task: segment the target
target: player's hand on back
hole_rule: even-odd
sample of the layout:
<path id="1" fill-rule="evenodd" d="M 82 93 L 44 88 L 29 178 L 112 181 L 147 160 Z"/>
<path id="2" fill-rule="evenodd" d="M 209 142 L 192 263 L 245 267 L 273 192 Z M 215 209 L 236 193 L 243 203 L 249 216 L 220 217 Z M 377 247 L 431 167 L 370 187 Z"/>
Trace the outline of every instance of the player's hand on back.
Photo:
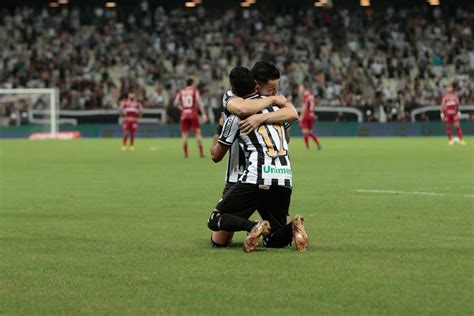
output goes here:
<path id="1" fill-rule="evenodd" d="M 280 106 L 286 105 L 284 104 L 288 102 L 288 101 L 286 97 L 282 95 L 278 95 L 280 96 L 272 96 L 272 99 L 273 101 L 276 105 L 282 107 Z"/>
<path id="2" fill-rule="evenodd" d="M 203 123 L 207 123 L 208 121 L 207 115 L 206 114 L 202 114 L 202 117 Z"/>
<path id="3" fill-rule="evenodd" d="M 246 134 L 248 134 L 259 127 L 264 121 L 264 117 L 263 114 L 255 114 L 248 117 L 244 120 L 243 120 L 239 123 L 239 127 L 242 132 Z"/>

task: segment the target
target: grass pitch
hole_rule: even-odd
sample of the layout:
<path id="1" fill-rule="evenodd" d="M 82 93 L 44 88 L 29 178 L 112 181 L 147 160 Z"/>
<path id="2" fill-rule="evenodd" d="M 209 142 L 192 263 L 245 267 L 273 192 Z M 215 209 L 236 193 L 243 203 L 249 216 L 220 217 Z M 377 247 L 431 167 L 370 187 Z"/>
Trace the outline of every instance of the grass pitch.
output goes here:
<path id="1" fill-rule="evenodd" d="M 295 182 L 291 210 L 304 215 L 313 246 L 307 253 L 296 253 L 294 249 L 263 250 L 247 254 L 241 250 L 244 233 L 236 234 L 234 246 L 227 249 L 210 249 L 206 220 L 222 192 L 225 165 L 198 158 L 195 146 L 192 142 L 189 159 L 184 160 L 179 139 L 137 140 L 136 152 L 120 152 L 120 140 L 40 141 L 0 141 L 0 313 L 13 314 L 307 314 L 415 314 L 424 313 L 447 314 L 470 314 L 474 313 L 473 284 L 474 138 L 467 138 L 468 146 L 448 146 L 445 138 L 322 138 L 323 151 L 305 151 L 301 139 L 296 138 L 290 143 Z M 398 192 L 356 191 L 379 190 Z"/>

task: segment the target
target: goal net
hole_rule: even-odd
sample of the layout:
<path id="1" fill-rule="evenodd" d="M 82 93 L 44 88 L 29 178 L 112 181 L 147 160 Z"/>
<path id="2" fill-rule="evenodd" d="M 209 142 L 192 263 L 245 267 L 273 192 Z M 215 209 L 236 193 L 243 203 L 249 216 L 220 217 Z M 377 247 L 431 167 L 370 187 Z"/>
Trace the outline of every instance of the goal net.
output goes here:
<path id="1" fill-rule="evenodd" d="M 57 138 L 59 130 L 59 113 L 58 109 L 59 101 L 59 91 L 56 89 L 0 89 L 0 126 L 4 127 L 23 126 L 28 126 L 29 130 L 36 135 L 43 138 Z"/>

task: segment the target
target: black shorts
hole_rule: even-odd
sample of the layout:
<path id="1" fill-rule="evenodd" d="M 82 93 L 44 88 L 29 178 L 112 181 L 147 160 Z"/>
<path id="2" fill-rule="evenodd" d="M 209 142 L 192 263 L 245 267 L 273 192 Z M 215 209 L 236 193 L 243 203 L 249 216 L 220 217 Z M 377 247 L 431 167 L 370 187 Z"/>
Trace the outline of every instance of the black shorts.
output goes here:
<path id="1" fill-rule="evenodd" d="M 257 209 L 262 219 L 269 221 L 271 228 L 276 229 L 286 224 L 291 198 L 292 189 L 287 187 L 279 186 L 266 186 L 242 183 L 238 182 L 227 191 L 217 205 L 216 208 L 221 214 L 230 214 L 248 219 Z"/>
<path id="2" fill-rule="evenodd" d="M 236 184 L 237 183 L 226 182 L 226 184 L 223 191 L 222 196 L 224 196 L 228 190 Z"/>

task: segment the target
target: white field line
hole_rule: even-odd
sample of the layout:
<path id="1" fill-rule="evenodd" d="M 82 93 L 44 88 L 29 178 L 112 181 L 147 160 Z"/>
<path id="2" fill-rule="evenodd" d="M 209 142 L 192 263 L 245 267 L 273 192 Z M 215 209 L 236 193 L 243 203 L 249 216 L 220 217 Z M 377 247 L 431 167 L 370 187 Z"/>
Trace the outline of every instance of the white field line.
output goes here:
<path id="1" fill-rule="evenodd" d="M 474 198 L 474 195 L 468 194 L 448 194 L 432 192 L 428 192 L 410 191 L 412 192 L 404 191 L 388 190 L 368 189 L 358 189 L 354 192 L 365 193 L 386 194 L 398 194 L 396 195 L 402 194 L 415 195 L 436 196 L 446 196 L 459 197 L 470 198 Z"/>

